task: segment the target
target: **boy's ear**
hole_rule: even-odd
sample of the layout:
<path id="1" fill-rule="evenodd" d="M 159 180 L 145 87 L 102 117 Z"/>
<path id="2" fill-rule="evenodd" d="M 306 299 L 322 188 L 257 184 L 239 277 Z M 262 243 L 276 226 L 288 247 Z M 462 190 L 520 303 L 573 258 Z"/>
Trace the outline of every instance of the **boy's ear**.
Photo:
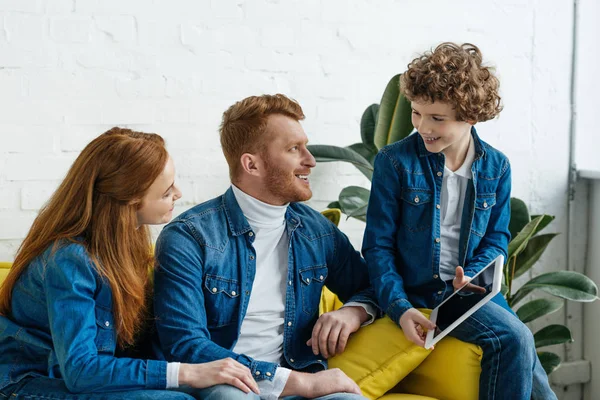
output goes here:
<path id="1" fill-rule="evenodd" d="M 245 173 L 256 176 L 260 174 L 261 161 L 259 156 L 249 153 L 244 153 L 240 158 L 240 162 Z"/>

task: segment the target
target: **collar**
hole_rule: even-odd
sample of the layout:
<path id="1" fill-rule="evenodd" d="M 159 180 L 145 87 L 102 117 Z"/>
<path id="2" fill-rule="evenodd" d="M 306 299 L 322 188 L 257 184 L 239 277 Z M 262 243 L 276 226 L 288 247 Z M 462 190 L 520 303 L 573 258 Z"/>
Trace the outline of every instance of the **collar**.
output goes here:
<path id="1" fill-rule="evenodd" d="M 283 225 L 285 216 L 289 203 L 282 206 L 277 206 L 265 203 L 251 196 L 232 184 L 231 188 L 235 198 L 243 214 L 250 225 L 255 228 L 272 228 Z"/>

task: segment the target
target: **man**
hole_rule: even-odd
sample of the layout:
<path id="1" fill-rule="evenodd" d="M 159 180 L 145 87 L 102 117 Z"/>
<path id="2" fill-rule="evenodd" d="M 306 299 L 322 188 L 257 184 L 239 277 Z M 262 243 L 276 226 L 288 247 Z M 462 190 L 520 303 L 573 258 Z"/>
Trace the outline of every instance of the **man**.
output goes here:
<path id="1" fill-rule="evenodd" d="M 378 312 L 372 295 L 365 263 L 344 234 L 318 213 L 300 202 L 311 198 L 309 175 L 316 162 L 306 147 L 307 138 L 299 122 L 305 117 L 299 104 L 280 94 L 249 97 L 231 106 L 224 114 L 220 130 L 222 147 L 229 166 L 232 186 L 224 195 L 190 209 L 164 228 L 157 242 L 157 271 L 155 277 L 155 308 L 158 334 L 163 352 L 168 360 L 189 363 L 198 363 L 231 357 L 248 368 L 258 385 L 262 399 L 293 398 L 362 399 L 358 386 L 339 370 L 327 370 L 327 358 L 343 351 L 350 334 L 372 320 Z M 195 392 L 203 399 L 235 399 L 259 398 L 246 382 L 232 381 L 231 385 L 221 385 Z M 325 284 L 347 304 L 342 309 L 318 316 L 320 293 Z"/>

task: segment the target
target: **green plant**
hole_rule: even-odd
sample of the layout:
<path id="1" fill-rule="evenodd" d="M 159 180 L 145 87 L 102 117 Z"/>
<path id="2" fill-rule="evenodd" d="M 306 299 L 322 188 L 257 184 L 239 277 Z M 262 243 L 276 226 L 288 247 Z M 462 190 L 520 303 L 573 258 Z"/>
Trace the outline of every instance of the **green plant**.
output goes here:
<path id="1" fill-rule="evenodd" d="M 549 215 L 537 215 L 531 216 L 524 202 L 516 198 L 511 198 L 511 216 L 509 229 L 513 238 L 508 246 L 508 255 L 504 270 L 504 279 L 503 292 L 510 307 L 514 309 L 516 305 L 534 290 L 539 290 L 554 296 L 550 298 L 539 298 L 528 302 L 519 307 L 515 314 L 525 323 L 530 322 L 560 309 L 563 305 L 564 299 L 581 302 L 590 302 L 598 299 L 598 289 L 595 283 L 583 274 L 571 271 L 561 271 L 545 273 L 535 277 L 525 283 L 518 290 L 513 291 L 514 280 L 531 269 L 539 259 L 556 233 L 538 234 L 553 221 L 554 217 Z M 380 105 L 374 104 L 366 108 L 361 119 L 361 142 L 345 147 L 321 145 L 312 145 L 308 147 L 318 162 L 328 162 L 339 161 L 351 163 L 371 181 L 373 171 L 373 164 L 375 156 L 381 147 L 402 139 L 412 132 L 410 103 L 399 93 L 399 75 L 395 75 L 389 82 L 384 92 Z M 357 186 L 348 186 L 340 192 L 338 200 L 327 205 L 331 209 L 339 209 L 348 216 L 365 222 L 370 190 Z M 536 349 L 548 346 L 572 341 L 571 331 L 564 325 L 553 324 L 545 327 L 534 334 Z M 560 365 L 561 360 L 557 353 L 538 351 L 541 362 L 548 375 Z M 341 212 L 325 210 L 324 215 L 338 225 Z"/>
<path id="2" fill-rule="evenodd" d="M 311 145 L 307 147 L 318 162 L 328 162 L 341 161 L 351 163 L 371 181 L 373 170 L 373 163 L 376 155 L 380 148 L 404 138 L 412 132 L 413 128 L 411 121 L 412 112 L 410 102 L 400 93 L 399 86 L 400 75 L 396 75 L 388 83 L 382 97 L 380 104 L 373 104 L 366 109 L 361 118 L 361 141 L 346 147 L 323 145 Z M 348 186 L 341 191 L 338 200 L 329 204 L 328 208 L 338 208 L 349 217 L 353 217 L 365 221 L 370 190 L 357 186 Z"/>
<path id="3" fill-rule="evenodd" d="M 507 261 L 504 267 L 504 281 L 503 292 L 509 305 L 512 309 L 534 290 L 540 290 L 555 297 L 534 299 L 520 306 L 515 313 L 524 324 L 559 310 L 563 305 L 564 299 L 581 302 L 591 302 L 598 298 L 598 289 L 595 283 L 584 275 L 573 271 L 559 271 L 545 273 L 532 278 L 515 291 L 513 289 L 514 280 L 527 272 L 534 266 L 557 233 L 539 233 L 555 219 L 552 215 L 535 215 L 530 217 L 528 209 L 522 200 L 511 198 L 511 216 L 509 229 L 513 238 L 509 244 Z M 541 329 L 534 334 L 536 349 L 547 346 L 569 342 L 573 341 L 570 330 L 566 326 L 558 324 L 551 324 Z M 543 351 L 538 351 L 538 355 L 545 370 L 549 374 L 561 364 L 561 358 L 555 353 Z"/>

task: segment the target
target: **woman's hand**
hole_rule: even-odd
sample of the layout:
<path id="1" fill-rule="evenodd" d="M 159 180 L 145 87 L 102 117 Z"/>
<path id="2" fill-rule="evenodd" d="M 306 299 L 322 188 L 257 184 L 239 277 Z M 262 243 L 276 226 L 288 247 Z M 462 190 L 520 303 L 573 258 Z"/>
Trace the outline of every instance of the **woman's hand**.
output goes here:
<path id="1" fill-rule="evenodd" d="M 251 374 L 251 371 L 245 366 L 236 361 L 231 358 L 224 359 L 200 364 L 187 364 L 181 363 L 179 371 L 179 384 L 189 386 L 195 388 L 205 388 L 220 384 L 227 384 L 235 387 L 246 393 L 252 392 L 259 394 L 258 386 Z"/>

